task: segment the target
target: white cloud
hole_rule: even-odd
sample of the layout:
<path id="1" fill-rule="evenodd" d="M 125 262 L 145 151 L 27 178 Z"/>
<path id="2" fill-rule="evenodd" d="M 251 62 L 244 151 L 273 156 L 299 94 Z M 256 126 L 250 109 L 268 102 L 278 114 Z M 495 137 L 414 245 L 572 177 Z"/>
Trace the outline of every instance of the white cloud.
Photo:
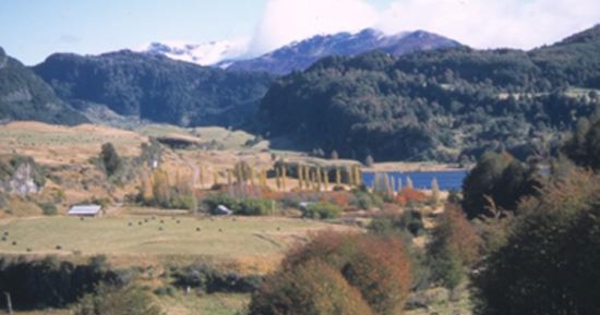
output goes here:
<path id="1" fill-rule="evenodd" d="M 551 44 L 567 36 L 590 27 L 600 22 L 600 2 L 596 0 L 393 0 L 387 9 L 378 11 L 365 0 L 269 0 L 262 17 L 256 28 L 250 47 L 251 54 L 264 53 L 294 41 L 304 39 L 317 34 L 329 34 L 344 31 L 356 31 L 369 27 L 376 27 L 388 33 L 394 33 L 419 29 L 436 33 L 459 41 L 475 48 L 489 48 L 504 47 L 528 49 L 546 44 Z"/>
<path id="2" fill-rule="evenodd" d="M 374 25 L 378 20 L 379 13 L 371 6 L 362 0 L 270 0 L 267 5 L 262 18 L 257 27 L 251 45 L 250 50 L 255 53 L 260 53 L 272 50 L 296 40 L 301 40 L 317 34 L 329 34 L 344 31 L 357 31 Z"/>
<path id="3" fill-rule="evenodd" d="M 381 13 L 377 26 L 384 31 L 390 33 L 409 30 L 422 29 L 440 34 L 477 48 L 511 47 L 528 49 L 545 44 L 551 44 L 567 36 L 592 26 L 600 22 L 600 3 L 596 0 L 439 0 L 397 0 L 386 11 Z"/>

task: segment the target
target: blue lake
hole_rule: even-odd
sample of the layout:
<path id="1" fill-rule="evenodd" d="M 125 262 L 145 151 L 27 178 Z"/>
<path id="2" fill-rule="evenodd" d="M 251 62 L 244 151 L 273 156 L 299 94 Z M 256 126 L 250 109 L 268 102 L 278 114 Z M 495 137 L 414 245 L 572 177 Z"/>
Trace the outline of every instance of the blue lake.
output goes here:
<path id="1" fill-rule="evenodd" d="M 413 187 L 417 189 L 430 189 L 433 178 L 437 179 L 439 188 L 442 190 L 461 190 L 463 181 L 468 173 L 468 170 L 450 170 L 446 171 L 426 171 L 404 172 L 389 172 L 387 173 L 396 183 L 400 177 L 403 186 L 405 186 L 407 181 L 407 177 L 410 177 L 413 183 Z M 363 182 L 369 187 L 371 187 L 374 179 L 374 173 L 363 173 Z"/>

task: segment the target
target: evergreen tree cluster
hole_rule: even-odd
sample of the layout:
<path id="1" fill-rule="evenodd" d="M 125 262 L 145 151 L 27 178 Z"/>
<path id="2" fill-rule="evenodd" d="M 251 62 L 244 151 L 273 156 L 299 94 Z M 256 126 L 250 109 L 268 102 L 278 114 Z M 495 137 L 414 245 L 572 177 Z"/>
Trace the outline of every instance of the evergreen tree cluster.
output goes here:
<path id="1" fill-rule="evenodd" d="M 340 157 L 363 158 L 371 154 L 377 161 L 394 160 L 428 160 L 457 161 L 460 156 L 475 157 L 490 149 L 506 150 L 520 158 L 533 154 L 540 154 L 558 146 L 562 135 L 574 126 L 578 118 L 588 116 L 600 106 L 597 90 L 600 86 L 600 27 L 595 27 L 552 46 L 526 51 L 504 49 L 480 51 L 464 47 L 416 53 L 397 57 L 380 52 L 369 53 L 355 58 L 341 57 L 329 57 L 318 62 L 305 72 L 295 72 L 276 81 L 262 101 L 259 113 L 265 127 L 264 132 L 273 136 L 288 135 L 307 146 L 323 148 L 326 152 L 336 150 Z"/>

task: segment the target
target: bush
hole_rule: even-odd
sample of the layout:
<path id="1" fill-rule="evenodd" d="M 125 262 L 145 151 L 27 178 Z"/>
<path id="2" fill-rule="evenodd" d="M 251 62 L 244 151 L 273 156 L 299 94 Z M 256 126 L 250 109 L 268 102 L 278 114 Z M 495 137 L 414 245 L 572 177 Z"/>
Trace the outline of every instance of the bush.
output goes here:
<path id="1" fill-rule="evenodd" d="M 342 208 L 336 205 L 330 203 L 324 202 L 319 202 L 308 205 L 303 212 L 303 216 L 306 217 L 316 219 L 329 219 L 338 218 L 344 210 Z"/>
<path id="2" fill-rule="evenodd" d="M 58 211 L 54 203 L 43 203 L 39 205 L 42 210 L 44 215 L 49 215 L 47 216 L 55 215 L 59 212 Z"/>
<path id="3" fill-rule="evenodd" d="M 504 314 L 508 315 L 525 314 L 600 314 L 600 300 L 596 297 L 600 289 L 600 268 L 600 208 L 600 177 L 586 172 L 575 171 L 543 190 L 540 197 L 527 200 L 518 208 L 519 214 L 511 228 L 506 244 L 490 255 L 473 279 L 473 295 L 475 303 L 475 313 L 486 315 Z"/>
<path id="4" fill-rule="evenodd" d="M 261 216 L 273 214 L 274 201 L 270 200 L 258 199 L 249 199 L 240 202 L 238 209 L 234 210 L 234 213 L 238 215 L 255 216 Z"/>
<path id="5" fill-rule="evenodd" d="M 413 205 L 418 203 L 422 203 L 426 202 L 428 198 L 426 194 L 412 188 L 407 187 L 398 192 L 395 198 L 396 203 L 402 206 Z"/>
<path id="6" fill-rule="evenodd" d="M 120 287 L 108 285 L 99 285 L 96 289 L 95 293 L 87 295 L 81 299 L 74 311 L 74 315 L 161 315 L 162 313 L 159 307 L 156 306 L 151 296 L 146 292 L 136 287 L 132 286 Z"/>
<path id="7" fill-rule="evenodd" d="M 453 289 L 459 286 L 467 277 L 469 268 L 473 266 L 478 260 L 479 256 L 481 241 L 474 228 L 466 219 L 461 209 L 452 204 L 447 204 L 444 212 L 441 216 L 432 234 L 432 239 L 427 248 L 427 253 L 430 260 L 430 264 L 434 278 L 439 281 L 447 288 Z"/>
<path id="8" fill-rule="evenodd" d="M 209 293 L 219 292 L 238 293 L 245 293 L 252 292 L 258 289 L 262 283 L 262 277 L 257 275 L 242 276 L 236 273 L 230 272 L 222 272 L 211 266 L 204 264 L 195 264 L 173 271 L 174 285 L 184 288 L 191 287 Z"/>
<path id="9" fill-rule="evenodd" d="M 211 214 L 216 214 L 218 205 L 222 205 L 233 211 L 233 213 L 237 215 L 256 216 L 261 216 L 273 214 L 273 205 L 274 201 L 266 199 L 243 199 L 235 198 L 227 194 L 215 194 L 217 195 L 212 195 L 204 199 L 203 202 L 206 206 Z"/>
<path id="10" fill-rule="evenodd" d="M 197 202 L 196 198 L 192 195 L 172 195 L 170 201 L 167 208 L 178 209 L 196 210 L 197 206 Z"/>
<path id="11" fill-rule="evenodd" d="M 515 210 L 520 199 L 526 196 L 535 195 L 541 184 L 536 178 L 537 172 L 537 167 L 522 163 L 506 153 L 497 154 L 492 152 L 488 152 L 483 155 L 476 165 L 467 176 L 463 183 L 463 195 L 462 206 L 470 219 L 480 216 L 494 216 L 491 210 L 495 207 L 506 210 Z"/>
<path id="12" fill-rule="evenodd" d="M 421 234 L 424 227 L 421 213 L 413 210 L 407 210 L 401 214 L 391 213 L 380 215 L 374 218 L 371 222 L 368 228 L 370 231 L 378 235 L 394 236 L 392 235 L 403 236 L 408 232 L 413 236 L 417 236 Z"/>
<path id="13" fill-rule="evenodd" d="M 382 198 L 378 195 L 363 191 L 355 191 L 354 195 L 354 199 L 351 203 L 355 206 L 361 209 L 366 210 L 370 210 L 376 207 L 380 207 L 383 203 Z"/>

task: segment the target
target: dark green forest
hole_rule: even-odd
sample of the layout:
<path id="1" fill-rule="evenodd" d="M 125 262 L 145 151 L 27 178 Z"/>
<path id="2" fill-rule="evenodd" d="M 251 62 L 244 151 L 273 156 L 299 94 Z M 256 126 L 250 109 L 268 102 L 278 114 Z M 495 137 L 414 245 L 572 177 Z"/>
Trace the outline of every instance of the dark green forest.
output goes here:
<path id="1" fill-rule="evenodd" d="M 232 72 L 214 68 L 204 67 L 189 63 L 171 60 L 166 57 L 137 53 L 126 50 L 97 56 L 81 56 L 73 54 L 54 54 L 32 69 L 51 85 L 60 97 L 72 103 L 88 102 L 105 105 L 120 115 L 133 116 L 156 122 L 169 123 L 182 126 L 216 125 L 223 126 L 238 126 L 244 124 L 254 116 L 258 103 L 265 93 L 272 80 L 272 76 L 264 73 Z"/>
<path id="2" fill-rule="evenodd" d="M 568 131 L 574 127 L 579 118 L 589 116 L 600 104 L 600 54 L 600 27 L 596 27 L 551 46 L 525 51 L 504 49 L 492 50 L 475 50 L 466 47 L 417 53 L 397 57 L 381 52 L 373 52 L 355 58 L 329 57 L 318 62 L 305 72 L 296 72 L 275 82 L 263 100 L 258 116 L 264 126 L 262 132 L 272 137 L 286 135 L 308 147 L 319 148 L 327 152 L 335 150 L 343 157 L 362 159 L 371 154 L 376 161 L 395 160 L 423 160 L 456 161 L 460 159 L 477 157 L 487 150 L 506 150 L 521 158 L 531 155 L 544 156 L 554 152 Z"/>
<path id="3" fill-rule="evenodd" d="M 74 125 L 79 123 L 88 122 L 86 118 L 57 97 L 52 88 L 47 84 L 32 71 L 16 60 L 6 55 L 3 49 L 0 46 L 0 121 L 25 120 L 33 120 L 51 123 L 66 124 Z"/>

